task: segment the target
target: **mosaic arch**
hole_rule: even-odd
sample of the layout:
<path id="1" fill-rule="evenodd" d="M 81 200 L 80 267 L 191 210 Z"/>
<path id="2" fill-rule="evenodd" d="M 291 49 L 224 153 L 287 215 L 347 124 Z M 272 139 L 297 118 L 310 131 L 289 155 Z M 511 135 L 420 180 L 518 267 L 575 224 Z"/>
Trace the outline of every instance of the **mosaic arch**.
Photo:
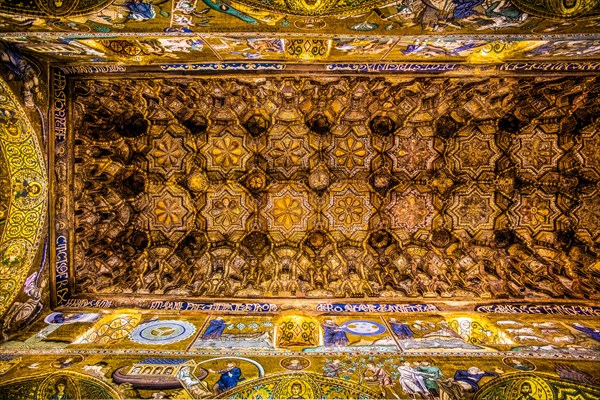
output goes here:
<path id="1" fill-rule="evenodd" d="M 70 89 L 72 112 L 62 118 L 62 109 L 54 109 L 55 119 L 68 128 L 55 131 L 56 198 L 55 267 L 61 266 L 66 248 L 71 249 L 68 275 L 56 270 L 56 304 L 150 305 L 148 301 L 126 297 L 132 293 L 148 294 L 152 299 L 279 298 L 479 299 L 568 298 L 598 299 L 600 289 L 592 271 L 597 263 L 598 225 L 593 205 L 598 199 L 596 152 L 600 85 L 594 76 L 523 77 L 517 76 L 463 78 L 403 76 L 390 79 L 385 77 L 316 75 L 310 79 L 287 76 L 220 77 L 203 75 L 91 76 L 66 75 L 55 72 L 55 97 Z M 70 193 L 69 182 L 77 189 Z"/>
<path id="2" fill-rule="evenodd" d="M 533 399 L 546 400 L 557 400 L 590 399 L 597 398 L 600 394 L 598 386 L 587 385 L 558 379 L 554 376 L 548 374 L 528 373 L 511 373 L 484 385 L 474 398 L 476 400 L 488 400 L 500 398 L 508 400 Z"/>
<path id="3" fill-rule="evenodd" d="M 379 398 L 380 393 L 368 387 L 360 385 L 341 379 L 335 379 L 312 373 L 297 373 L 287 373 L 274 375 L 241 385 L 232 390 L 226 392 L 225 396 L 217 396 L 217 398 L 238 399 L 258 398 L 265 399 L 310 399 L 327 398 L 354 399 L 358 398 L 363 399 Z"/>
<path id="4" fill-rule="evenodd" d="M 0 7 L 3 12 L 15 13 L 15 14 L 35 16 L 52 16 L 56 17 L 85 15 L 97 12 L 114 2 L 114 0 L 54 0 L 50 1 L 38 0 L 32 0 L 25 2 L 3 2 Z"/>
<path id="5" fill-rule="evenodd" d="M 117 391 L 106 383 L 99 379 L 85 374 L 68 371 L 60 373 L 41 374 L 37 375 L 31 375 L 26 378 L 18 378 L 4 381 L 0 383 L 0 390 L 5 398 L 12 398 L 26 400 L 40 400 L 61 398 L 57 396 L 62 395 L 69 399 L 120 399 L 122 398 Z"/>
<path id="6" fill-rule="evenodd" d="M 0 315 L 4 315 L 23 288 L 28 272 L 32 269 L 34 260 L 38 253 L 46 219 L 47 183 L 46 169 L 37 136 L 20 103 L 5 82 L 0 80 L 0 155 Z M 25 288 L 26 295 L 38 300 L 41 296 L 35 283 L 31 282 Z"/>

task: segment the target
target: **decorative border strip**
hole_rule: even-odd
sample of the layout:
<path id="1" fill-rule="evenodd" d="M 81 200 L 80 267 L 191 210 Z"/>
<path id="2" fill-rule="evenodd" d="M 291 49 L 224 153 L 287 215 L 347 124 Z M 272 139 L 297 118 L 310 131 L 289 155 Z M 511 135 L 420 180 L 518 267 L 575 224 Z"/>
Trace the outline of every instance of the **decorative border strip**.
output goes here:
<path id="1" fill-rule="evenodd" d="M 546 63 L 524 62 L 522 63 L 507 63 L 500 65 L 498 69 L 504 71 L 600 71 L 600 62 L 568 62 Z"/>
<path id="2" fill-rule="evenodd" d="M 553 359 L 580 361 L 600 360 L 600 354 L 596 356 L 588 355 L 577 355 L 554 352 L 534 353 L 525 354 L 513 352 L 447 352 L 426 350 L 428 351 L 410 352 L 410 353 L 398 351 L 392 352 L 382 352 L 374 351 L 369 353 L 351 352 L 346 353 L 324 352 L 315 352 L 310 355 L 323 357 L 332 356 L 342 356 L 353 355 L 357 356 L 374 355 L 388 356 L 392 354 L 400 355 L 405 358 L 412 357 L 469 357 L 478 356 L 486 359 L 524 356 L 528 358 Z M 206 356 L 239 355 L 240 350 L 219 352 L 184 350 L 135 349 L 113 349 L 105 348 L 85 349 L 81 348 L 43 349 L 0 349 L 0 354 L 25 355 L 57 355 L 72 354 L 101 355 L 106 354 L 110 355 L 143 356 L 153 355 L 158 356 Z M 251 354 L 255 356 L 275 356 L 279 357 L 292 356 L 307 356 L 305 352 L 282 351 L 278 352 L 259 351 Z"/>
<path id="3" fill-rule="evenodd" d="M 62 70 L 55 70 L 53 77 L 53 88 L 54 102 L 53 106 L 54 110 L 53 114 L 54 116 L 54 132 L 56 141 L 61 142 L 65 140 L 67 135 L 66 131 L 67 127 L 66 122 L 67 109 L 66 88 L 66 78 Z"/>
<path id="4" fill-rule="evenodd" d="M 326 64 L 325 67 L 327 71 L 336 71 L 379 72 L 443 72 L 452 71 L 458 68 L 459 64 L 447 63 L 359 63 L 351 63 L 347 64 Z"/>
<path id="5" fill-rule="evenodd" d="M 297 30 L 272 32 L 263 30 L 225 31 L 205 31 L 200 32 L 176 32 L 156 31 L 151 34 L 151 38 L 174 37 L 196 37 L 200 35 L 204 38 L 221 37 L 237 37 L 244 38 L 271 37 L 275 36 L 285 38 L 308 38 L 323 39 L 323 33 Z M 371 34 L 346 32 L 335 37 L 343 39 L 362 38 L 376 39 L 387 38 L 413 40 L 419 39 L 420 41 L 452 38 L 459 40 L 487 40 L 494 41 L 498 40 L 499 36 L 497 32 L 474 33 L 470 32 L 441 32 L 435 35 L 414 33 L 408 34 L 395 33 L 391 34 Z M 148 36 L 148 31 L 142 28 L 138 31 L 118 32 L 99 32 L 95 31 L 85 32 L 41 31 L 0 32 L 0 37 L 12 37 L 59 38 L 82 39 L 131 37 L 137 38 L 141 33 Z M 499 35 L 505 40 L 600 40 L 600 34 L 596 32 L 548 33 L 513 33 L 503 32 Z"/>
<path id="6" fill-rule="evenodd" d="M 51 186 L 56 207 L 52 207 L 50 211 L 54 213 L 54 224 L 51 228 L 54 251 L 50 258 L 52 267 L 54 271 L 53 300 L 58 305 L 65 305 L 70 297 L 69 278 L 70 278 L 69 269 L 70 256 L 69 249 L 69 235 L 67 225 L 60 220 L 59 215 L 64 216 L 68 208 L 67 201 L 68 186 L 67 182 L 68 170 L 67 164 L 68 144 L 67 118 L 68 108 L 66 91 L 67 85 L 65 73 L 60 69 L 54 69 L 52 79 L 52 93 L 53 97 L 52 108 L 52 125 L 54 133 L 54 141 L 50 140 L 53 157 L 53 181 Z"/>
<path id="7" fill-rule="evenodd" d="M 90 74 L 103 73 L 126 72 L 126 66 L 116 65 L 102 65 L 100 66 L 71 66 L 61 67 L 60 71 L 66 74 Z"/>
<path id="8" fill-rule="evenodd" d="M 287 65 L 280 63 L 201 63 L 197 64 L 166 64 L 160 65 L 161 70 L 166 71 L 207 71 L 226 70 L 239 71 L 262 70 L 284 70 Z"/>
<path id="9" fill-rule="evenodd" d="M 557 315 L 580 316 L 600 316 L 600 307 L 591 306 L 569 305 L 541 305 L 525 304 L 521 305 L 513 304 L 491 304 L 489 305 L 480 305 L 475 307 L 474 311 L 484 313 L 524 314 L 536 314 Z"/>
<path id="10" fill-rule="evenodd" d="M 277 304 L 267 303 L 224 303 L 202 302 L 193 302 L 155 301 L 150 303 L 149 309 L 154 310 L 167 310 L 190 311 L 224 311 L 233 312 L 256 313 L 274 312 L 279 310 Z"/>
<path id="11" fill-rule="evenodd" d="M 340 303 L 321 303 L 316 306 L 317 311 L 337 313 L 363 313 L 367 312 L 374 313 L 405 313 L 428 312 L 436 312 L 441 310 L 437 306 L 429 304 L 370 304 L 350 303 L 346 304 Z"/>
<path id="12" fill-rule="evenodd" d="M 162 300 L 154 300 L 142 305 L 143 309 L 165 311 L 191 311 L 214 312 L 253 313 L 270 313 L 280 311 L 278 305 L 271 303 L 242 303 L 208 302 L 176 301 Z M 64 272 L 59 283 L 59 267 L 61 272 L 65 269 L 62 267 L 63 261 L 59 261 L 62 253 L 57 253 L 57 285 L 58 305 L 65 308 L 72 308 L 76 309 L 85 308 L 100 308 L 104 309 L 115 308 L 123 306 L 110 299 L 68 298 L 69 290 L 67 286 L 68 276 L 68 272 Z M 61 296 L 61 290 L 64 291 L 65 296 Z"/>

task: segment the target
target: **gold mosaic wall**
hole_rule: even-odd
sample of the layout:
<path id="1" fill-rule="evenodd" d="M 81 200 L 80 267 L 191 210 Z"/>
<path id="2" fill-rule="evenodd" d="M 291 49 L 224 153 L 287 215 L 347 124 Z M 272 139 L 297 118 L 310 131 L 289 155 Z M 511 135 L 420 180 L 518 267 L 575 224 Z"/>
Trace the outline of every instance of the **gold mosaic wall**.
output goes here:
<path id="1" fill-rule="evenodd" d="M 505 308 L 502 313 L 429 311 L 425 313 L 390 308 L 383 312 L 372 310 L 368 313 L 348 309 L 331 312 L 244 313 L 207 315 L 151 313 L 128 310 L 46 313 L 44 318 L 3 344 L 0 354 L 0 392 L 11 399 L 51 399 L 64 392 L 69 398 L 104 399 L 143 399 L 154 398 L 187 399 L 392 399 L 427 398 L 433 400 L 540 400 L 593 400 L 600 395 L 598 368 L 598 307 L 547 307 L 554 314 L 512 314 Z"/>
<path id="2" fill-rule="evenodd" d="M 32 304 L 39 302 L 41 295 L 37 282 L 42 279 L 35 273 L 26 281 L 27 273 L 34 267 L 33 262 L 38 253 L 46 218 L 47 184 L 46 169 L 37 136 L 18 99 L 4 81 L 0 78 L 0 163 L 0 316 L 4 316 L 2 326 L 7 325 L 9 320 L 15 317 L 16 309 L 12 314 L 4 315 L 8 309 L 22 289 L 30 297 Z"/>

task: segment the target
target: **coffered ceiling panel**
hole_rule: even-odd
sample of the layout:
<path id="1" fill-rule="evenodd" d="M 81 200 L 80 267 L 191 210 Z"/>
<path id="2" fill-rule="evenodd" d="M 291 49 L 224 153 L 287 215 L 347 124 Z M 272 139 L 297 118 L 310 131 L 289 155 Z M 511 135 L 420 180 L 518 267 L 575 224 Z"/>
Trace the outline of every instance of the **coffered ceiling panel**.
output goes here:
<path id="1" fill-rule="evenodd" d="M 386 298 L 596 298 L 598 290 L 597 248 L 600 237 L 598 157 L 599 84 L 597 77 L 378 77 L 319 75 L 303 78 L 285 75 L 211 76 L 146 75 L 69 77 L 70 109 L 67 139 L 56 144 L 57 192 L 56 236 L 68 238 L 71 251 L 69 286 L 72 296 L 92 297 L 136 293 L 158 298 L 271 297 L 282 298 L 375 297 Z"/>

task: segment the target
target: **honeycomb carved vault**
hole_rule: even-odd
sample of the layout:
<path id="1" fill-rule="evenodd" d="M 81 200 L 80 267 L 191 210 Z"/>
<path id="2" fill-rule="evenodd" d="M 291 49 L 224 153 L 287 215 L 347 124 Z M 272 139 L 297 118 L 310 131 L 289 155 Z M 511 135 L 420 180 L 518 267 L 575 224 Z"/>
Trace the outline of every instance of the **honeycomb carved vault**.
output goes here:
<path id="1" fill-rule="evenodd" d="M 73 251 L 70 271 L 72 291 L 81 296 L 142 294 L 196 298 L 338 297 L 421 298 L 598 298 L 598 242 L 600 235 L 600 188 L 599 81 L 594 77 L 542 78 L 515 77 L 493 78 L 380 78 L 325 76 L 306 79 L 282 76 L 168 78 L 145 75 L 135 79 L 118 77 L 70 80 L 69 160 L 57 179 L 72 180 L 73 191 L 57 194 L 56 226 L 66 228 Z"/>

